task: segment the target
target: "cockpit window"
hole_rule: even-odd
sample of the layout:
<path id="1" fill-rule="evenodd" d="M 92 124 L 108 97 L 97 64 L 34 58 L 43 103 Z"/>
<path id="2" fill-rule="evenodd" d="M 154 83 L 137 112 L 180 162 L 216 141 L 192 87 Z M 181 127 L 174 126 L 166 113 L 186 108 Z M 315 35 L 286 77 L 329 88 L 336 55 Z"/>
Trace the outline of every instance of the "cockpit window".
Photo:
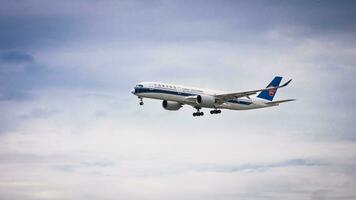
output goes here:
<path id="1" fill-rule="evenodd" d="M 138 85 L 136 85 L 136 87 L 141 88 L 144 86 L 141 84 Z"/>

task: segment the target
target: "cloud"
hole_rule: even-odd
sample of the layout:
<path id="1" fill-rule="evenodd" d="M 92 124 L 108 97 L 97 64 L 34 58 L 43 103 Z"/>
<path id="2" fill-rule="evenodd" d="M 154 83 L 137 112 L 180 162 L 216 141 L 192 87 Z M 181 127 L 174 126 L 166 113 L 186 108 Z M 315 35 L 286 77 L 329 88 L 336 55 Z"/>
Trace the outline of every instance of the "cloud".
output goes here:
<path id="1" fill-rule="evenodd" d="M 35 109 L 31 111 L 30 112 L 19 116 L 20 119 L 24 119 L 24 120 L 28 119 L 41 118 L 45 118 L 55 114 L 59 112 L 57 110 L 53 110 L 41 108 L 36 108 L 38 109 Z"/>
<path id="2" fill-rule="evenodd" d="M 327 1 L 316 2 L 204 1 L 185 2 L 175 1 L 155 1 L 148 3 L 140 1 L 61 1 L 49 3 L 43 0 L 3 2 L 0 8 L 0 149 L 0 197 L 11 199 L 134 199 L 355 199 L 355 137 L 353 126 L 355 113 L 354 106 L 355 70 L 355 3 L 348 1 L 339 2 Z M 162 109 L 159 101 L 145 99 L 145 107 L 137 107 L 137 99 L 128 92 L 138 82 L 147 80 L 177 83 L 234 92 L 263 87 L 277 74 L 293 80 L 292 84 L 278 92 L 277 99 L 298 98 L 296 102 L 272 108 L 242 112 L 224 110 L 221 116 L 206 115 L 202 118 L 192 118 L 193 107 L 186 106 L 178 112 L 169 112 Z"/>
<path id="3" fill-rule="evenodd" d="M 304 160 L 305 159 L 290 159 L 292 160 L 288 160 L 280 162 L 268 164 L 253 164 L 235 165 L 227 166 L 205 165 L 201 165 L 203 166 L 196 168 L 199 170 L 197 171 L 216 172 L 235 172 L 242 171 L 255 172 L 268 170 L 272 168 L 286 167 L 293 166 L 311 166 L 320 165 L 316 163 Z"/>
<path id="4" fill-rule="evenodd" d="M 217 4 L 213 1 L 198 1 L 187 5 L 176 1 L 162 2 L 157 1 L 151 5 L 138 1 L 123 2 L 111 1 L 100 2 L 70 1 L 60 2 L 49 5 L 44 1 L 30 1 L 28 2 L 5 2 L 2 7 L 3 11 L 0 20 L 0 26 L 3 30 L 0 36 L 1 43 L 0 48 L 52 48 L 64 47 L 74 43 L 80 45 L 84 43 L 90 44 L 97 43 L 110 44 L 114 41 L 119 41 L 121 45 L 131 45 L 135 43 L 156 43 L 210 41 L 220 41 L 242 43 L 249 43 L 259 41 L 259 37 L 265 32 L 277 29 L 299 29 L 298 37 L 307 38 L 319 37 L 338 38 L 346 42 L 352 40 L 355 26 L 353 2 L 336 3 L 331 1 L 315 2 L 305 1 L 301 2 L 275 3 L 258 2 L 227 1 Z M 339 38 L 340 33 L 343 37 Z"/>
<path id="5" fill-rule="evenodd" d="M 21 51 L 13 51 L 9 52 L 1 53 L 0 72 L 0 100 L 6 100 L 13 99 L 24 100 L 29 98 L 29 93 L 31 88 L 35 87 L 43 79 L 42 77 L 45 73 L 44 68 L 36 63 L 34 56 L 28 53 Z"/>
<path id="6" fill-rule="evenodd" d="M 18 51 L 13 51 L 9 52 L 6 52 L 1 54 L 0 57 L 1 61 L 7 63 L 29 63 L 34 62 L 34 60 L 33 56 L 27 53 Z"/>
<path id="7" fill-rule="evenodd" d="M 70 37 L 74 29 L 75 21 L 72 20 L 65 17 L 45 16 L 39 16 L 35 14 L 28 16 L 0 16 L 0 26 L 2 30 L 0 33 L 0 49 L 5 50 L 18 49 L 30 51 L 33 51 L 34 48 L 42 48 L 47 45 L 57 45 L 62 42 L 66 40 Z"/>

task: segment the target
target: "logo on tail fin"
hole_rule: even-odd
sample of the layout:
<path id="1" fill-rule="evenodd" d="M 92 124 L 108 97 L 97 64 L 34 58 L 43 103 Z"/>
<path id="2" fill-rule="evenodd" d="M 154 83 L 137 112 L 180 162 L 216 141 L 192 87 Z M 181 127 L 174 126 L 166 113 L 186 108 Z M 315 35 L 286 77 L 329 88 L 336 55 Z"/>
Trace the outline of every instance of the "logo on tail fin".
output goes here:
<path id="1" fill-rule="evenodd" d="M 270 89 L 269 92 L 269 96 L 272 97 L 275 95 L 276 89 L 277 88 L 272 88 L 274 89 Z"/>

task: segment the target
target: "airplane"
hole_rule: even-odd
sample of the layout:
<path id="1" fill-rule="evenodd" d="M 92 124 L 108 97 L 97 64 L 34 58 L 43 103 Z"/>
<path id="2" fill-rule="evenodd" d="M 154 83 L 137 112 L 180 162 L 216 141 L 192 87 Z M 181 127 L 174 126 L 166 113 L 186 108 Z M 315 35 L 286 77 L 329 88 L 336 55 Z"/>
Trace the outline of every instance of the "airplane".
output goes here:
<path id="1" fill-rule="evenodd" d="M 293 101 L 297 99 L 288 99 L 273 101 L 273 99 L 278 89 L 286 86 L 293 80 L 291 79 L 281 85 L 280 84 L 283 77 L 277 76 L 265 87 L 267 88 L 246 91 L 229 93 L 224 92 L 179 85 L 156 82 L 139 82 L 131 91 L 131 93 L 137 96 L 140 100 L 139 104 L 143 106 L 143 98 L 146 98 L 162 100 L 162 107 L 167 110 L 172 111 L 177 111 L 184 105 L 189 105 L 195 108 L 197 111 L 193 113 L 193 116 L 202 116 L 205 114 L 199 110 L 206 108 L 212 109 L 209 114 L 221 114 L 221 109 L 238 110 L 243 110 L 256 109 L 277 106 L 281 103 Z M 251 97 L 251 95 L 256 95 L 256 97 Z"/>

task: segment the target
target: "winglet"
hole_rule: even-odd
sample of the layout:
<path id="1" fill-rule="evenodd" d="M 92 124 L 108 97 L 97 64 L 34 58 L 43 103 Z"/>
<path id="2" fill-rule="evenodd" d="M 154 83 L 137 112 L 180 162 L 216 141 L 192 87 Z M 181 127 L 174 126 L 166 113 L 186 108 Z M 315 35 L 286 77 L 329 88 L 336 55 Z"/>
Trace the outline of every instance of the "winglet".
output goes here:
<path id="1" fill-rule="evenodd" d="M 279 88 L 281 88 L 287 86 L 292 80 L 291 78 L 290 80 L 283 84 L 284 85 L 279 86 Z"/>

